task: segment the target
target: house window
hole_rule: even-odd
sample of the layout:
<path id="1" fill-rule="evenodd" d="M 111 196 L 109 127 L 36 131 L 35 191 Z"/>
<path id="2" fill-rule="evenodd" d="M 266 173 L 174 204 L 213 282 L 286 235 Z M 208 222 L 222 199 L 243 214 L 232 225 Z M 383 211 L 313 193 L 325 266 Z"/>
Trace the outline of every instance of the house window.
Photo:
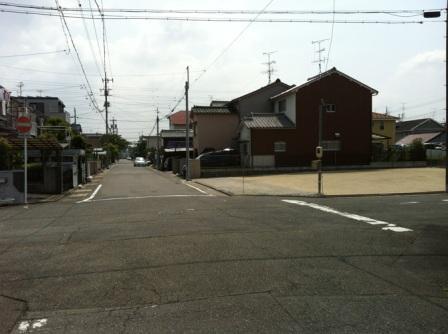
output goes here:
<path id="1" fill-rule="evenodd" d="M 286 112 L 286 100 L 284 99 L 285 100 L 280 100 L 278 103 L 278 111 L 281 112 Z"/>
<path id="2" fill-rule="evenodd" d="M 274 142 L 274 152 L 286 152 L 286 142 L 280 141 L 276 142 Z"/>
<path id="3" fill-rule="evenodd" d="M 340 140 L 326 140 L 322 141 L 322 146 L 324 151 L 340 151 L 341 147 L 341 143 Z"/>
<path id="4" fill-rule="evenodd" d="M 336 109 L 335 104 L 326 104 L 325 107 L 325 111 L 328 112 L 336 112 Z"/>
<path id="5" fill-rule="evenodd" d="M 384 121 L 380 121 L 380 130 L 384 130 Z"/>

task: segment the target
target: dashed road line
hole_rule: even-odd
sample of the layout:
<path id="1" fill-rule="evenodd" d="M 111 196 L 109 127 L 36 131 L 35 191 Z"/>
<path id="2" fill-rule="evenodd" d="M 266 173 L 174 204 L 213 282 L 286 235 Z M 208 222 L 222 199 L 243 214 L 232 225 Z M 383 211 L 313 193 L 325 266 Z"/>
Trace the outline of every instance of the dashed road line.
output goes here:
<path id="1" fill-rule="evenodd" d="M 97 188 L 95 190 L 91 195 L 91 196 L 81 201 L 75 202 L 78 203 L 82 203 L 91 201 L 96 195 L 101 188 L 102 186 L 102 184 L 99 184 Z"/>
<path id="2" fill-rule="evenodd" d="M 421 202 L 415 201 L 410 201 L 406 202 L 401 202 L 400 205 L 405 205 L 414 204 L 418 204 Z"/>
<path id="3" fill-rule="evenodd" d="M 329 213 L 330 213 L 354 220 L 366 223 L 372 225 L 387 225 L 384 227 L 382 227 L 382 230 L 388 230 L 396 232 L 409 232 L 414 230 L 397 226 L 384 221 L 376 220 L 371 218 L 349 213 L 336 210 L 327 206 L 320 205 L 318 204 L 295 200 L 281 200 L 284 202 L 297 205 L 310 207 L 314 209 Z"/>

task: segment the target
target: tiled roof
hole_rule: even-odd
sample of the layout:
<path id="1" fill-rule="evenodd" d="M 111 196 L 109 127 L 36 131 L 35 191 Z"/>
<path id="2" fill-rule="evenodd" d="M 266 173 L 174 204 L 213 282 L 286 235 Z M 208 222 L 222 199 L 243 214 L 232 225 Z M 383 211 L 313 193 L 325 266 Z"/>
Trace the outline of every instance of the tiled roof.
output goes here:
<path id="1" fill-rule="evenodd" d="M 294 123 L 284 114 L 268 114 L 270 113 L 263 114 L 253 114 L 247 118 L 243 121 L 244 125 L 248 128 L 269 129 L 286 129 L 295 127 Z"/>
<path id="2" fill-rule="evenodd" d="M 293 87 L 275 96 L 271 97 L 271 99 L 276 99 L 290 94 L 295 93 L 300 89 L 311 84 L 320 80 L 326 77 L 334 74 L 342 76 L 351 81 L 370 91 L 372 95 L 377 95 L 378 91 L 353 78 L 346 74 L 338 70 L 334 67 L 333 68 L 316 76 L 309 78 L 307 82 L 301 85 Z"/>
<path id="3" fill-rule="evenodd" d="M 273 86 L 277 86 L 278 85 L 284 87 L 285 90 L 290 89 L 295 86 L 293 85 L 289 85 L 283 82 L 279 79 L 276 79 L 275 81 L 271 83 L 256 90 L 234 99 L 230 102 L 236 102 L 258 93 L 261 91 L 262 91 Z"/>
<path id="4" fill-rule="evenodd" d="M 186 112 L 184 111 L 179 111 L 167 117 L 170 119 L 170 123 L 173 125 L 185 125 L 186 123 Z"/>
<path id="5" fill-rule="evenodd" d="M 440 132 L 435 132 L 437 133 L 429 133 L 413 134 L 406 136 L 395 143 L 398 145 L 408 145 L 412 143 L 415 139 L 421 139 L 423 143 L 425 143 L 438 136 L 439 134 L 440 136 Z"/>
<path id="6" fill-rule="evenodd" d="M 435 121 L 430 118 L 426 118 L 424 119 L 418 119 L 414 120 L 404 121 L 397 123 L 396 129 L 398 133 L 399 132 L 411 131 L 413 130 L 420 125 L 421 125 L 427 122 L 432 122 L 436 123 Z M 443 130 L 443 126 L 439 124 L 441 126 L 437 126 L 438 122 L 435 126 L 436 130 L 440 127 L 441 132 Z"/>
<path id="7" fill-rule="evenodd" d="M 372 113 L 372 119 L 375 120 L 398 120 L 399 118 L 386 114 L 379 113 L 373 112 Z"/>
<path id="8" fill-rule="evenodd" d="M 229 109 L 229 108 L 221 106 L 219 107 L 205 106 L 194 106 L 191 111 L 194 114 L 230 114 L 231 112 Z"/>

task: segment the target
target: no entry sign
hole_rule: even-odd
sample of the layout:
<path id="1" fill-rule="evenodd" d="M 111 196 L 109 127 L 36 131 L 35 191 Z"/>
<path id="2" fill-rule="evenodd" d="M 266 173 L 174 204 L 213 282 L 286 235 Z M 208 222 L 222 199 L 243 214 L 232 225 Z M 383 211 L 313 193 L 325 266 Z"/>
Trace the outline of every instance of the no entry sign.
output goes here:
<path id="1" fill-rule="evenodd" d="M 30 117 L 25 116 L 21 116 L 17 119 L 16 128 L 20 133 L 27 133 L 31 130 L 32 126 Z"/>

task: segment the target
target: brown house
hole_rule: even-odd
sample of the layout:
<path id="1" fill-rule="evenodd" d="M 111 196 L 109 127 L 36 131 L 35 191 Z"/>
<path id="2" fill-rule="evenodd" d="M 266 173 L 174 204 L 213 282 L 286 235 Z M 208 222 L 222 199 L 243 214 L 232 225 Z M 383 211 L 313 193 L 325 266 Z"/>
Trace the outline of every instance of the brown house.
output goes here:
<path id="1" fill-rule="evenodd" d="M 378 94 L 376 90 L 333 68 L 317 76 L 310 78 L 306 83 L 289 89 L 272 97 L 274 113 L 268 116 L 254 113 L 242 122 L 240 135 L 241 149 L 243 161 L 247 166 L 258 167 L 307 166 L 315 159 L 315 148 L 318 144 L 319 109 L 322 99 L 324 103 L 323 130 L 324 164 L 352 165 L 357 164 L 369 164 L 371 155 L 372 113 L 372 95 Z"/>

